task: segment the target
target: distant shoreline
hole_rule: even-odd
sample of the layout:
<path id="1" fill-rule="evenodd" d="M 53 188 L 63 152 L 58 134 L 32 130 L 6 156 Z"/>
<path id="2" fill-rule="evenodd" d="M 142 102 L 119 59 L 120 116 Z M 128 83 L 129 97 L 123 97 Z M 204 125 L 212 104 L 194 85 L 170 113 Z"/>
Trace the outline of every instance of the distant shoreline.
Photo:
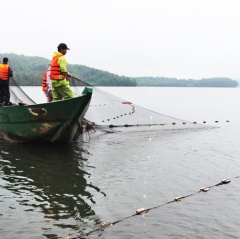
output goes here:
<path id="1" fill-rule="evenodd" d="M 199 80 L 187 79 L 182 79 L 163 77 L 132 77 L 122 76 L 105 71 L 96 69 L 81 65 L 73 64 L 68 64 L 68 71 L 73 75 L 75 79 L 80 79 L 80 81 L 85 82 L 89 85 L 96 86 L 104 86 L 102 87 L 110 86 L 115 87 L 113 86 L 122 87 L 120 86 L 137 87 L 141 86 L 150 87 L 238 87 L 239 82 L 230 78 L 224 77 L 204 78 Z M 41 86 L 42 82 L 42 76 L 44 72 L 49 66 L 50 60 L 42 57 L 18 55 L 13 53 L 0 54 L 0 58 L 7 57 L 9 58 L 9 63 L 14 73 L 14 78 L 17 83 L 21 86 Z"/>

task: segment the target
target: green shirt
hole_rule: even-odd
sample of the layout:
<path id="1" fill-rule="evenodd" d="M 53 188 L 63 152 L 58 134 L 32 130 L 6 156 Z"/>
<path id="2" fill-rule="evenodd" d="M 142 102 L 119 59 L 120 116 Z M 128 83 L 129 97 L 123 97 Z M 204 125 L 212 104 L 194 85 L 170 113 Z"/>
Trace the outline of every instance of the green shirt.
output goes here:
<path id="1" fill-rule="evenodd" d="M 67 61 L 65 57 L 65 56 L 58 52 L 54 52 L 53 58 L 54 57 L 58 55 L 62 55 L 58 60 L 58 65 L 59 63 L 61 73 L 65 73 L 69 72 L 67 70 Z M 64 86 L 69 85 L 69 82 L 67 81 L 68 80 L 63 78 L 62 80 L 53 80 L 51 81 L 52 85 L 52 87 Z"/>

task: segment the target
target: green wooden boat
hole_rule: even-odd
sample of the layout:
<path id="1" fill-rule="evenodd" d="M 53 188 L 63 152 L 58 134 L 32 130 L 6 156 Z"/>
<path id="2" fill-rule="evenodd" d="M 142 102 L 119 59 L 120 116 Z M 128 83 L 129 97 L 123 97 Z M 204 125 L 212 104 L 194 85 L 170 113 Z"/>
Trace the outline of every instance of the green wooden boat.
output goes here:
<path id="1" fill-rule="evenodd" d="M 0 107 L 0 137 L 12 142 L 21 143 L 45 143 L 49 142 L 53 143 L 62 142 L 70 142 L 78 137 L 81 123 L 90 104 L 92 93 L 92 88 L 86 87 L 85 88 L 82 93 L 82 95 L 74 98 L 55 102 L 20 106 L 18 105 Z"/>

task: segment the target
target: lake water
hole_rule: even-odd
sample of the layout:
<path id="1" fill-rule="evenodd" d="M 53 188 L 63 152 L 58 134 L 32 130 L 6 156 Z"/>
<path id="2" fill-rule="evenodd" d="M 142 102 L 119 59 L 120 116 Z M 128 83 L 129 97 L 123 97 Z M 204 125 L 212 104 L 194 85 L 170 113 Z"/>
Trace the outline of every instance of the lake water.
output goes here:
<path id="1" fill-rule="evenodd" d="M 240 238 L 239 186 L 240 166 L 240 123 L 240 88 L 151 88 L 141 87 L 135 88 L 105 87 L 104 90 L 148 109 L 181 119 L 206 123 L 217 127 L 209 130 L 148 132 L 109 134 L 102 135 L 98 137 L 84 137 L 85 141 L 80 140 L 74 144 L 59 146 L 16 145 L 0 140 L 0 238 L 24 239 L 64 238 L 68 236 L 72 238 L 79 238 L 90 231 L 90 236 L 83 238 L 130 239 L 161 238 L 165 239 Z M 45 99 L 40 87 L 22 87 L 37 102 L 44 102 Z M 91 232 L 105 221 L 115 222 L 124 219 L 111 227 L 101 231 Z M 131 217 L 139 208 L 150 208 L 159 206 L 145 214 Z M 231 183 L 217 186 L 224 178 L 231 179 Z M 206 186 L 214 186 L 207 192 L 199 192 L 200 188 Z M 173 201 L 176 197 L 192 195 L 177 202 Z"/>

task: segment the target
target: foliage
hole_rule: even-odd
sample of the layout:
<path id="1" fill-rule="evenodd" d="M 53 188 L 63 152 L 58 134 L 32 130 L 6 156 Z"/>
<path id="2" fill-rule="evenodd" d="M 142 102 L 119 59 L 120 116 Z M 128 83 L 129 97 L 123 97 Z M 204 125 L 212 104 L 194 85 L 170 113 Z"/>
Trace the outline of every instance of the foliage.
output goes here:
<path id="1" fill-rule="evenodd" d="M 9 64 L 13 71 L 14 76 L 13 77 L 19 85 L 26 86 L 40 86 L 41 84 L 43 72 L 48 68 L 51 61 L 45 58 L 40 57 L 36 57 L 13 54 L 14 53 L 2 54 L 0 52 L 0 59 L 3 59 L 3 57 L 9 57 Z M 68 64 L 68 71 L 75 77 L 81 79 L 91 85 L 96 86 L 136 86 L 136 82 L 134 78 L 127 77 L 123 76 L 118 76 L 118 75 L 88 67 L 82 65 Z"/>
<path id="2" fill-rule="evenodd" d="M 181 79 L 161 77 L 138 77 L 134 78 L 123 76 L 116 75 L 109 72 L 96 69 L 81 65 L 75 64 L 68 64 L 68 71 L 75 77 L 84 81 L 93 86 L 149 86 L 172 87 L 238 87 L 238 82 L 229 78 L 219 77 L 198 80 L 188 79 Z M 40 86 L 42 81 L 42 75 L 45 70 L 49 67 L 51 60 L 42 57 L 30 56 L 19 55 L 12 53 L 8 53 L 4 54 L 0 53 L 0 61 L 4 57 L 9 57 L 9 63 L 14 73 L 14 78 L 19 85 L 27 86 Z"/>
<path id="3" fill-rule="evenodd" d="M 137 86 L 154 86 L 167 87 L 165 86 L 172 87 L 236 87 L 238 86 L 238 82 L 229 78 L 224 77 L 206 78 L 200 80 L 196 80 L 190 79 L 189 80 L 181 79 L 179 80 L 175 78 L 157 77 L 137 77 L 136 80 Z"/>

